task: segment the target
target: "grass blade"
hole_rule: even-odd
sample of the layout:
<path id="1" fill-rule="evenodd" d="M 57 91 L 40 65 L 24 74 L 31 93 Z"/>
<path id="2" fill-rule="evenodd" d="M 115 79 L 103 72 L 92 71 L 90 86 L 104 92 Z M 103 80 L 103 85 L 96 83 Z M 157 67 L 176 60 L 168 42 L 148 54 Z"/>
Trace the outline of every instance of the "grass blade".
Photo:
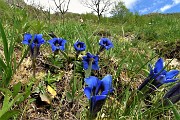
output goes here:
<path id="1" fill-rule="evenodd" d="M 0 21 L 0 31 L 2 39 L 4 49 L 4 53 L 7 65 L 8 66 L 9 66 L 9 62 L 10 60 L 8 50 L 8 44 L 6 36 L 4 30 L 4 28 L 3 28 L 1 20 Z"/>

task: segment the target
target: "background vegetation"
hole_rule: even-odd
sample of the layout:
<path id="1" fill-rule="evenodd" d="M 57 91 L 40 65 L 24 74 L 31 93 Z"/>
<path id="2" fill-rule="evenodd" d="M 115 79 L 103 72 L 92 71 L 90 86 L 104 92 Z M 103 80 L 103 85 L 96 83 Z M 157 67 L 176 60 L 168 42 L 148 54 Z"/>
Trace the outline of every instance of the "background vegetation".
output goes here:
<path id="1" fill-rule="evenodd" d="M 0 95 L 0 107 L 4 112 L 4 114 L 0 113 L 1 120 L 10 118 L 15 119 L 35 119 L 39 118 L 44 119 L 86 119 L 86 115 L 88 103 L 85 97 L 84 97 L 82 88 L 84 85 L 83 81 L 84 77 L 84 73 L 82 67 L 77 67 L 72 70 L 69 63 L 59 56 L 54 61 L 50 46 L 46 44 L 41 47 L 41 53 L 38 59 L 37 75 L 36 80 L 32 78 L 31 62 L 27 54 L 27 47 L 22 45 L 23 35 L 26 31 L 32 34 L 41 33 L 46 41 L 52 39 L 48 34 L 52 31 L 58 36 L 67 40 L 66 48 L 65 52 L 70 56 L 74 53 L 73 44 L 78 39 L 91 45 L 87 47 L 86 52 L 89 51 L 94 54 L 99 50 L 98 43 L 100 38 L 104 36 L 110 38 L 114 44 L 114 48 L 102 55 L 100 61 L 101 71 L 92 73 L 101 79 L 107 74 L 111 74 L 113 77 L 113 85 L 116 91 L 108 100 L 96 119 L 178 119 L 178 114 L 172 114 L 172 107 L 166 111 L 155 108 L 161 116 L 152 110 L 142 111 L 146 108 L 142 107 L 145 103 L 141 102 L 132 109 L 131 115 L 122 115 L 132 91 L 136 89 L 148 75 L 149 72 L 148 63 L 153 63 L 160 57 L 164 58 L 168 70 L 173 68 L 180 69 L 180 18 L 180 13 L 165 14 L 155 13 L 144 15 L 140 15 L 137 13 L 132 13 L 121 3 L 117 4 L 115 8 L 110 12 L 114 15 L 110 17 L 105 17 L 101 16 L 101 21 L 98 23 L 98 17 L 92 13 L 82 14 L 68 13 L 64 15 L 65 20 L 62 22 L 61 17 L 59 13 L 50 14 L 50 12 L 40 10 L 32 6 L 27 5 L 22 1 L 16 1 L 17 3 L 8 4 L 4 0 L 0 0 L 0 18 L 2 25 L 1 29 L 0 48 L 0 56 L 5 62 L 8 69 L 0 68 L 0 73 L 7 71 L 6 75 L 0 74 L 0 80 L 8 81 L 8 83 L 1 82 Z M 48 85 L 52 87 L 58 95 L 49 103 L 49 99 L 44 98 L 42 101 L 42 93 L 45 93 Z M 162 92 L 157 93 L 153 100 L 158 101 L 173 84 L 168 84 L 158 90 Z M 7 40 L 7 56 L 4 52 L 4 41 Z M 180 108 L 179 103 L 174 105 L 176 113 Z M 79 22 L 81 17 L 84 22 Z M 169 63 L 172 59 L 176 62 Z M 74 63 L 80 66 L 81 63 Z M 3 30 L 5 34 L 1 34 Z M 6 99 L 6 103 L 2 101 Z M 13 72 L 8 72 L 10 70 Z"/>

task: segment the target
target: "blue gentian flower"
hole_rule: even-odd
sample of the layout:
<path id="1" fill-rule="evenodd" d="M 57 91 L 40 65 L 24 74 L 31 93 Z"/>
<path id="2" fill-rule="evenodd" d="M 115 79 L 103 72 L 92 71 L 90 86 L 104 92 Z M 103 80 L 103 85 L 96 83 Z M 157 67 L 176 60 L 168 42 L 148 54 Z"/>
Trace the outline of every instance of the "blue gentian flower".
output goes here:
<path id="1" fill-rule="evenodd" d="M 47 42 L 51 45 L 52 49 L 53 52 L 57 50 L 61 50 L 64 51 L 65 50 L 65 46 L 66 40 L 62 38 L 53 38 Z"/>
<path id="2" fill-rule="evenodd" d="M 170 105 L 168 104 L 170 103 L 166 100 L 168 99 L 174 104 L 178 102 L 180 99 L 180 83 L 178 83 L 170 89 L 165 95 L 163 98 L 164 100 L 164 106 Z"/>
<path id="3" fill-rule="evenodd" d="M 84 42 L 80 42 L 79 40 L 74 43 L 74 47 L 77 52 L 84 51 L 85 51 L 86 47 L 85 43 Z"/>
<path id="4" fill-rule="evenodd" d="M 179 74 L 179 71 L 177 70 L 172 70 L 168 72 L 169 71 L 164 70 L 163 61 L 163 60 L 161 57 L 155 64 L 154 70 L 151 65 L 149 65 L 150 69 L 150 73 L 148 79 L 147 79 L 140 85 L 139 90 L 141 90 L 149 81 L 153 79 L 152 83 L 151 84 L 156 88 L 152 88 L 154 89 L 157 88 L 166 83 L 173 82 L 174 82 L 178 80 L 178 78 L 174 78 Z"/>
<path id="5" fill-rule="evenodd" d="M 105 49 L 108 50 L 113 47 L 113 44 L 110 39 L 106 38 L 101 38 L 99 44 L 101 47 L 101 49 Z"/>
<path id="6" fill-rule="evenodd" d="M 103 105 L 104 104 L 108 94 L 113 92 L 114 88 L 112 86 L 112 77 L 111 75 L 107 75 L 101 80 L 100 80 L 96 77 L 95 76 L 91 76 L 87 78 L 85 78 L 85 83 L 89 86 L 85 87 L 84 92 L 87 97 L 90 101 L 90 111 L 91 115 L 95 116 L 101 109 Z"/>
<path id="7" fill-rule="evenodd" d="M 83 64 L 83 68 L 86 70 L 87 70 L 90 64 L 91 61 L 92 63 L 92 69 L 95 70 L 99 70 L 99 68 L 98 63 L 99 59 L 98 55 L 94 55 L 88 52 L 85 57 L 84 55 L 83 58 L 83 62 L 82 60 Z"/>
<path id="8" fill-rule="evenodd" d="M 35 57 L 38 55 L 39 51 L 40 45 L 45 43 L 45 39 L 44 41 L 43 36 L 42 34 L 34 34 L 34 37 L 32 41 L 32 35 L 30 33 L 26 33 L 24 34 L 24 38 L 22 42 L 22 43 L 30 46 L 31 54 L 32 55 Z"/>

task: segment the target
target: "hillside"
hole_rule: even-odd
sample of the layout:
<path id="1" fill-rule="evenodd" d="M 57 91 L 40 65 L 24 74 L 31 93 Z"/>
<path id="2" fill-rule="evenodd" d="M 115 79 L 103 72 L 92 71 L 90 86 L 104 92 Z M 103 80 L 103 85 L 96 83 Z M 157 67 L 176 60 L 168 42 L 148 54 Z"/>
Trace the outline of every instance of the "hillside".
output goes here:
<path id="1" fill-rule="evenodd" d="M 124 120 L 139 120 L 148 119 L 159 120 L 163 119 L 167 120 L 172 119 L 179 120 L 179 115 L 180 107 L 179 102 L 180 98 L 179 94 L 180 46 L 180 13 L 168 14 L 162 14 L 156 13 L 145 15 L 133 14 L 131 13 L 122 18 L 114 17 L 102 17 L 100 22 L 97 21 L 97 16 L 90 13 L 84 14 L 66 13 L 64 22 L 60 13 L 51 14 L 47 11 L 43 11 L 26 4 L 21 1 L 21 5 L 16 3 L 7 4 L 4 0 L 0 0 L 0 120 L 16 119 L 25 120 L 91 120 L 95 119 L 99 120 L 103 119 Z"/>

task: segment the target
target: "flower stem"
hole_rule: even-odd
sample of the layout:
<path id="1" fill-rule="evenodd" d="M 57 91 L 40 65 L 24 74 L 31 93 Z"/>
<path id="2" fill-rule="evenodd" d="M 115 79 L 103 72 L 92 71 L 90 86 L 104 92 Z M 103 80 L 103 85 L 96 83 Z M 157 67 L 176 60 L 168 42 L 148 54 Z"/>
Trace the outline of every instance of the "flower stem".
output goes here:
<path id="1" fill-rule="evenodd" d="M 91 74 L 92 64 L 93 60 L 91 60 L 90 59 L 88 68 L 89 69 L 85 70 L 85 78 L 89 77 Z"/>
<path id="2" fill-rule="evenodd" d="M 35 71 L 36 68 L 36 64 L 35 66 L 36 60 L 34 57 L 32 60 L 33 73 L 33 78 L 35 78 L 35 74 L 36 70 Z"/>

